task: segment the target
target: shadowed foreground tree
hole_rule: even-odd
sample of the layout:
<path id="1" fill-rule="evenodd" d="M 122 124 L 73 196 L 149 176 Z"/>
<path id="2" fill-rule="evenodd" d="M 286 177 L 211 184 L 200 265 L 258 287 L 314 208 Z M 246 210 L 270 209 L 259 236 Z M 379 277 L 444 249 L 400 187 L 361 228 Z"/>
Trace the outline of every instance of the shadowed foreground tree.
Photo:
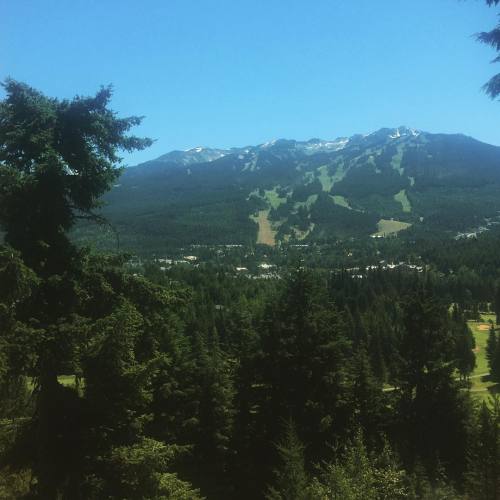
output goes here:
<path id="1" fill-rule="evenodd" d="M 464 459 L 468 435 L 470 410 L 468 398 L 460 392 L 458 385 L 454 379 L 454 373 L 456 366 L 453 329 L 446 307 L 433 293 L 429 287 L 416 291 L 403 307 L 403 317 L 404 327 L 401 352 L 403 359 L 400 375 L 399 408 L 401 431 L 399 442 L 403 460 L 410 456 L 414 462 L 417 456 L 429 470 L 437 471 L 440 460 L 447 464 L 449 474 L 460 476 L 465 466 Z"/>
<path id="2" fill-rule="evenodd" d="M 269 308 L 265 313 L 262 343 L 262 415 L 266 422 L 269 444 L 280 434 L 281 420 L 293 419 L 298 435 L 308 443 L 308 452 L 320 457 L 330 452 L 329 442 L 350 432 L 352 409 L 348 395 L 348 368 L 346 360 L 351 354 L 344 318 L 328 300 L 316 285 L 313 275 L 300 265 L 290 273 L 280 297 Z"/>
<path id="3" fill-rule="evenodd" d="M 178 319 L 173 310 L 182 300 L 175 292 L 123 271 L 124 257 L 93 257 L 73 245 L 67 234 L 78 218 L 101 219 L 92 211 L 99 207 L 99 197 L 108 190 L 120 173 L 118 151 L 142 149 L 152 141 L 127 135 L 131 127 L 140 123 L 140 117 L 119 119 L 108 107 L 111 96 L 111 88 L 103 88 L 93 97 L 77 97 L 72 100 L 51 99 L 22 83 L 8 79 L 4 84 L 7 96 L 0 104 L 0 225 L 10 246 L 0 247 L 0 393 L 2 404 L 22 402 L 22 390 L 14 394 L 15 383 L 26 390 L 26 380 L 32 381 L 33 407 L 20 414 L 14 404 L 6 411 L 0 410 L 0 496 L 11 498 L 14 493 L 42 499 L 160 498 L 180 500 L 200 498 L 198 492 L 169 470 L 183 448 L 152 439 L 146 429 L 152 418 L 153 381 L 163 362 L 168 364 L 179 335 Z M 76 387 L 62 386 L 59 375 L 75 374 Z M 20 485 L 9 486 L 15 479 Z"/>
<path id="4" fill-rule="evenodd" d="M 87 340 L 89 319 L 82 317 L 81 305 L 85 302 L 84 286 L 81 282 L 84 260 L 83 255 L 70 241 L 67 234 L 78 218 L 98 218 L 91 211 L 99 206 L 99 197 L 108 190 L 120 173 L 118 151 L 141 149 L 151 144 L 151 140 L 128 135 L 128 131 L 142 120 L 138 117 L 118 118 L 108 107 L 112 89 L 103 87 L 94 97 L 76 97 L 71 100 L 60 100 L 48 97 L 25 84 L 10 79 L 2 83 L 7 96 L 0 104 L 0 227 L 5 233 L 5 241 L 17 250 L 25 264 L 37 274 L 37 289 L 17 307 L 15 323 L 29 325 L 23 337 L 18 335 L 10 342 L 24 353 L 24 362 L 17 365 L 17 375 L 29 375 L 34 380 L 36 399 L 34 415 L 31 424 L 31 466 L 37 478 L 37 495 L 42 498 L 55 498 L 66 473 L 76 469 L 80 460 L 78 434 L 83 405 L 76 395 L 59 384 L 57 376 L 61 373 L 75 373 L 78 355 Z"/>
<path id="5" fill-rule="evenodd" d="M 0 104 L 0 225 L 6 233 L 6 241 L 21 252 L 26 264 L 45 276 L 66 271 L 76 252 L 67 239 L 67 232 L 78 218 L 97 218 L 91 211 L 99 206 L 99 197 L 107 191 L 121 172 L 119 150 L 131 151 L 148 147 L 153 141 L 127 135 L 128 130 L 141 123 L 141 117 L 118 118 L 108 107 L 112 93 L 111 87 L 102 88 L 94 97 L 76 97 L 71 100 L 60 100 L 48 97 L 23 83 L 8 79 L 3 84 L 7 96 Z"/>
<path id="6" fill-rule="evenodd" d="M 484 401 L 478 415 L 476 415 L 476 420 L 474 428 L 474 438 L 468 451 L 469 469 L 466 475 L 466 490 L 471 494 L 470 498 L 474 498 L 478 500 L 497 500 L 500 496 L 500 399 L 497 396 L 489 401 L 489 407 Z"/>

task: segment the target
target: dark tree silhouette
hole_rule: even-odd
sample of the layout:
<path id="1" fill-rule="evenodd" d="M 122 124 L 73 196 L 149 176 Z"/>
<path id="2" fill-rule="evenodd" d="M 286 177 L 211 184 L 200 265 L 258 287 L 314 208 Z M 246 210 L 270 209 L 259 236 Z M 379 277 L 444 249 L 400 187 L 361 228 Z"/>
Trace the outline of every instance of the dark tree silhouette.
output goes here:
<path id="1" fill-rule="evenodd" d="M 496 27 L 490 31 L 482 32 L 477 35 L 477 39 L 481 42 L 493 47 L 499 55 L 493 59 L 493 63 L 500 62 L 500 23 L 498 23 Z M 487 94 L 493 99 L 497 98 L 500 94 L 500 73 L 495 75 L 485 84 L 484 88 Z M 485 0 L 489 7 L 500 4 L 500 0 Z"/>

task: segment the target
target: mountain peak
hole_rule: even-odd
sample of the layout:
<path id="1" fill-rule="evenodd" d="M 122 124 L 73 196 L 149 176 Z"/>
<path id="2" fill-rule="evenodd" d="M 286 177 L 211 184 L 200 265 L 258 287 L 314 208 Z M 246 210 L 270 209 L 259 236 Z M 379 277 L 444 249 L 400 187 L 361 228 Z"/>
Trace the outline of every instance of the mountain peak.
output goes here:
<path id="1" fill-rule="evenodd" d="M 175 150 L 161 156 L 153 161 L 162 164 L 173 164 L 186 166 L 201 163 L 209 163 L 228 155 L 257 154 L 264 151 L 280 155 L 284 153 L 295 153 L 304 154 L 308 156 L 321 153 L 333 153 L 353 145 L 359 145 L 368 142 L 381 142 L 419 136 L 421 131 L 405 126 L 400 126 L 395 128 L 383 128 L 366 135 L 358 134 L 348 137 L 341 137 L 331 140 L 326 140 L 315 137 L 305 141 L 299 141 L 291 139 L 274 139 L 258 145 L 241 148 L 222 149 L 197 146 L 183 151 Z"/>
<path id="2" fill-rule="evenodd" d="M 409 127 L 403 126 L 399 126 L 390 137 L 393 138 L 397 138 L 405 136 L 410 136 L 417 137 L 422 133 L 418 130 Z"/>
<path id="3" fill-rule="evenodd" d="M 418 136 L 422 131 L 410 127 L 404 126 L 400 126 L 398 127 L 383 127 L 379 129 L 368 134 L 364 135 L 364 137 L 377 136 L 393 138 L 397 138 L 407 136 Z M 359 134 L 355 135 L 358 136 Z"/>
<path id="4" fill-rule="evenodd" d="M 266 144 L 227 149 L 212 149 L 199 146 L 185 151 L 172 152 L 142 167 L 126 169 L 118 185 L 109 194 L 107 200 L 116 203 L 115 210 L 132 215 L 130 226 L 138 234 L 153 221 L 157 228 L 159 246 L 167 239 L 176 244 L 227 244 L 249 242 L 327 241 L 331 238 L 365 237 L 380 233 L 379 224 L 387 224 L 399 232 L 412 226 L 412 230 L 450 233 L 500 223 L 500 148 L 458 135 L 426 133 L 404 126 L 383 128 L 370 134 L 327 140 L 317 138 L 301 141 L 279 139 Z M 204 214 L 201 224 L 197 214 Z"/>
<path id="5" fill-rule="evenodd" d="M 229 151 L 221 149 L 215 149 L 198 146 L 184 151 L 175 150 L 161 156 L 153 161 L 161 163 L 170 163 L 184 165 L 209 162 L 213 161 L 222 157 L 229 153 Z"/>

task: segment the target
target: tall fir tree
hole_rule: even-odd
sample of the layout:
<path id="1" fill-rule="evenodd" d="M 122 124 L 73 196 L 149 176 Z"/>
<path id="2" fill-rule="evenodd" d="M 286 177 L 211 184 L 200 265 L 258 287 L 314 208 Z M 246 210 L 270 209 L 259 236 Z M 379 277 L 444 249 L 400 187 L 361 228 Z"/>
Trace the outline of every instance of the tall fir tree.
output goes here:
<path id="1" fill-rule="evenodd" d="M 313 495 L 310 489 L 310 479 L 305 466 L 304 446 L 299 439 L 295 426 L 292 420 L 287 420 L 284 426 L 284 430 L 282 439 L 277 445 L 280 462 L 274 473 L 274 485 L 270 487 L 266 496 L 266 500 L 313 500 Z"/>
<path id="2" fill-rule="evenodd" d="M 280 297 L 270 304 L 265 319 L 263 338 L 262 380 L 263 386 L 260 417 L 264 420 L 267 431 L 266 439 L 271 442 L 277 439 L 281 419 L 293 419 L 299 433 L 308 444 L 308 451 L 318 457 L 328 452 L 328 442 L 348 432 L 351 412 L 348 395 L 348 371 L 346 361 L 350 349 L 343 317 L 326 298 L 325 290 L 317 289 L 310 273 L 301 266 L 292 272 Z"/>
<path id="3" fill-rule="evenodd" d="M 492 400 L 489 407 L 484 401 L 476 418 L 474 429 L 473 439 L 470 444 L 467 454 L 468 458 L 468 469 L 466 475 L 466 489 L 471 498 L 479 500 L 498 500 L 500 497 L 500 400 L 498 396 Z"/>
<path id="4" fill-rule="evenodd" d="M 496 354 L 496 350 L 498 342 L 498 337 L 495 328 L 493 324 L 491 324 L 489 330 L 487 342 L 486 347 L 486 356 L 490 370 L 494 359 Z"/>
<path id="5" fill-rule="evenodd" d="M 420 459 L 429 470 L 437 470 L 440 460 L 448 464 L 448 472 L 456 477 L 460 476 L 465 467 L 464 461 L 471 411 L 470 401 L 466 394 L 461 394 L 453 376 L 455 367 L 454 356 L 454 340 L 446 306 L 435 298 L 427 284 L 424 289 L 417 290 L 407 301 L 404 307 L 404 333 L 401 349 L 403 362 L 400 374 L 401 386 L 399 393 L 400 432 L 399 437 L 404 458 L 414 461 Z"/>

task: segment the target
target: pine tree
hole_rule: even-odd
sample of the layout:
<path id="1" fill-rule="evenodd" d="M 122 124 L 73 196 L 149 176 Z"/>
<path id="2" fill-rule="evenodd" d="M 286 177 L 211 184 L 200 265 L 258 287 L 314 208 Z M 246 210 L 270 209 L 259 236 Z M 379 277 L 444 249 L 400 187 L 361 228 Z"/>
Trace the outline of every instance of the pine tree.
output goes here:
<path id="1" fill-rule="evenodd" d="M 352 500 L 377 500 L 381 498 L 400 499 L 407 498 L 407 493 L 404 483 L 404 474 L 393 466 L 391 462 L 378 466 L 375 461 L 371 459 L 363 441 L 362 432 L 357 432 L 353 440 L 347 443 L 344 452 L 339 455 L 334 463 L 328 463 L 323 466 L 321 475 L 313 484 L 314 498 L 326 498 Z"/>
<path id="2" fill-rule="evenodd" d="M 195 364 L 195 371 L 196 391 L 194 395 L 198 405 L 196 413 L 196 426 L 192 437 L 194 461 L 192 472 L 196 473 L 193 481 L 201 485 L 203 491 L 218 498 L 228 494 L 229 487 L 227 472 L 233 452 L 231 445 L 233 435 L 234 415 L 234 394 L 232 370 L 224 352 L 220 348 L 217 331 L 213 331 L 207 336 L 197 333 L 192 353 Z"/>
<path id="3" fill-rule="evenodd" d="M 371 361 L 372 369 L 374 374 L 381 383 L 387 382 L 388 378 L 388 371 L 383 351 L 382 345 L 382 341 L 378 335 L 371 338 L 371 342 L 372 348 L 370 349 L 371 355 Z"/>
<path id="4" fill-rule="evenodd" d="M 437 470 L 438 458 L 449 465 L 448 472 L 456 477 L 460 475 L 465 467 L 464 460 L 471 410 L 470 401 L 466 394 L 462 394 L 453 378 L 454 362 L 454 339 L 446 305 L 439 302 L 428 290 L 419 290 L 406 303 L 404 309 L 404 324 L 405 328 L 401 351 L 404 360 L 400 373 L 401 387 L 399 403 L 399 411 L 401 422 L 399 438 L 402 443 L 407 442 L 402 447 L 404 459 L 410 461 L 420 458 L 427 468 Z"/>
<path id="5" fill-rule="evenodd" d="M 453 324 L 456 327 L 454 328 L 456 365 L 462 379 L 466 379 L 473 371 L 476 365 L 476 359 L 473 351 L 474 345 L 474 339 L 470 330 L 464 320 Z"/>
<path id="6" fill-rule="evenodd" d="M 32 467 L 36 477 L 36 492 L 40 498 L 56 498 L 64 484 L 71 482 L 71 467 L 77 469 L 80 452 L 82 403 L 75 392 L 62 387 L 58 380 L 58 374 L 77 368 L 79 352 L 85 347 L 90 322 L 81 316 L 81 306 L 85 298 L 80 280 L 84 265 L 84 254 L 69 241 L 68 233 L 78 218 L 99 219 L 92 211 L 99 206 L 98 198 L 109 189 L 120 173 L 118 151 L 141 149 L 151 144 L 150 140 L 128 136 L 127 132 L 142 120 L 136 117 L 120 119 L 107 107 L 111 97 L 111 89 L 102 89 L 93 97 L 78 97 L 72 100 L 50 99 L 27 85 L 8 79 L 3 85 L 7 96 L 0 104 L 0 227 L 5 233 L 5 241 L 19 251 L 25 264 L 36 273 L 39 280 L 36 292 L 24 301 L 15 319 L 29 326 L 24 338 L 17 337 L 15 342 L 19 350 L 25 349 L 33 356 L 20 373 L 31 376 L 36 382 L 35 412 L 31 424 L 34 454 Z"/>
<path id="7" fill-rule="evenodd" d="M 500 401 L 498 396 L 491 401 L 491 409 L 483 402 L 474 427 L 474 432 L 470 447 L 468 451 L 468 470 L 466 474 L 466 489 L 472 498 L 479 500 L 498 500 L 500 497 Z"/>
<path id="8" fill-rule="evenodd" d="M 259 350 L 259 338 L 251 323 L 251 316 L 245 311 L 240 311 L 240 316 L 237 323 L 237 331 L 234 336 L 236 343 L 234 347 L 234 354 L 236 361 L 234 373 L 234 382 L 235 396 L 234 401 L 235 413 L 233 439 L 233 445 L 235 452 L 235 459 L 232 470 L 238 488 L 236 493 L 238 497 L 252 499 L 258 497 L 262 490 L 263 486 L 261 478 L 265 477 L 265 472 L 261 470 L 262 462 L 261 456 L 262 444 L 262 433 L 256 417 L 256 411 L 258 399 L 259 385 L 258 369 L 257 362 Z"/>
<path id="9" fill-rule="evenodd" d="M 202 500 L 199 490 L 195 489 L 188 483 L 180 479 L 176 474 L 169 471 L 170 464 L 175 458 L 177 451 L 175 446 L 168 446 L 163 443 L 150 439 L 142 439 L 135 444 L 126 446 L 115 446 L 103 462 L 103 474 L 99 477 L 93 477 L 81 486 L 83 490 L 83 498 L 121 498 L 187 500 Z"/>
<path id="10" fill-rule="evenodd" d="M 496 316 L 496 324 L 500 326 L 500 280 L 495 283 L 494 293 L 493 308 Z"/>
<path id="11" fill-rule="evenodd" d="M 498 382 L 500 382 L 500 342 L 497 341 L 495 351 L 492 357 L 490 365 L 490 375 L 493 381 Z"/>
<path id="12" fill-rule="evenodd" d="M 496 332 L 495 328 L 492 323 L 490 326 L 488 338 L 486 346 L 486 356 L 491 372 L 492 363 L 495 357 L 498 341 Z"/>
<path id="13" fill-rule="evenodd" d="M 308 271 L 300 267 L 291 274 L 285 287 L 278 299 L 269 304 L 265 317 L 263 338 L 262 381 L 263 385 L 260 417 L 267 431 L 266 438 L 269 442 L 275 440 L 279 432 L 280 419 L 293 419 L 298 431 L 308 443 L 308 451 L 318 457 L 327 452 L 329 440 L 346 432 L 350 424 L 350 415 L 346 358 L 349 352 L 349 344 L 346 339 L 345 325 L 341 316 L 332 305 L 327 302 Z M 265 456 L 271 457 L 271 452 Z"/>
<path id="14" fill-rule="evenodd" d="M 125 301 L 108 316 L 97 321 L 93 327 L 94 333 L 83 363 L 83 374 L 85 381 L 85 398 L 88 402 L 94 424 L 91 429 L 99 446 L 106 450 L 115 445 L 124 445 L 136 442 L 141 438 L 147 418 L 147 408 L 151 398 L 151 381 L 155 367 L 153 363 L 139 363 L 136 357 L 135 346 L 143 325 L 143 318 L 132 304 Z"/>
<path id="15" fill-rule="evenodd" d="M 141 149 L 150 145 L 152 140 L 125 135 L 130 129 L 142 121 L 137 117 L 119 119 L 107 107 L 111 98 L 111 88 L 103 88 L 93 97 L 77 97 L 72 100 L 60 100 L 49 98 L 25 84 L 7 79 L 3 85 L 7 96 L 0 104 L 0 224 L 6 233 L 5 240 L 20 252 L 26 264 L 44 277 L 63 273 L 78 260 L 78 253 L 68 240 L 67 232 L 79 217 L 96 218 L 91 211 L 98 206 L 98 198 L 108 190 L 120 173 L 118 151 Z"/>
<path id="16" fill-rule="evenodd" d="M 359 426 L 363 434 L 368 442 L 375 442 L 379 441 L 382 435 L 382 424 L 384 421 L 384 402 L 381 383 L 376 380 L 373 376 L 368 356 L 364 347 L 361 347 L 356 354 L 353 361 L 353 383 L 352 392 L 354 411 L 355 425 Z"/>
<path id="17" fill-rule="evenodd" d="M 498 53 L 500 46 L 500 25 L 497 25 L 494 29 L 488 32 L 483 32 L 477 35 L 478 40 L 494 48 Z M 486 93 L 493 99 L 500 95 L 500 74 L 497 74 L 490 79 L 484 86 Z M 491 6 L 500 4 L 500 0 L 486 0 L 487 5 Z M 499 58 L 498 55 L 492 62 L 499 62 Z"/>
<path id="18" fill-rule="evenodd" d="M 279 468 L 275 470 L 275 478 L 274 485 L 270 487 L 266 496 L 267 500 L 314 500 L 310 491 L 309 478 L 305 468 L 304 447 L 299 438 L 295 427 L 292 420 L 288 420 L 285 425 L 283 438 L 277 446 L 280 462 Z"/>

